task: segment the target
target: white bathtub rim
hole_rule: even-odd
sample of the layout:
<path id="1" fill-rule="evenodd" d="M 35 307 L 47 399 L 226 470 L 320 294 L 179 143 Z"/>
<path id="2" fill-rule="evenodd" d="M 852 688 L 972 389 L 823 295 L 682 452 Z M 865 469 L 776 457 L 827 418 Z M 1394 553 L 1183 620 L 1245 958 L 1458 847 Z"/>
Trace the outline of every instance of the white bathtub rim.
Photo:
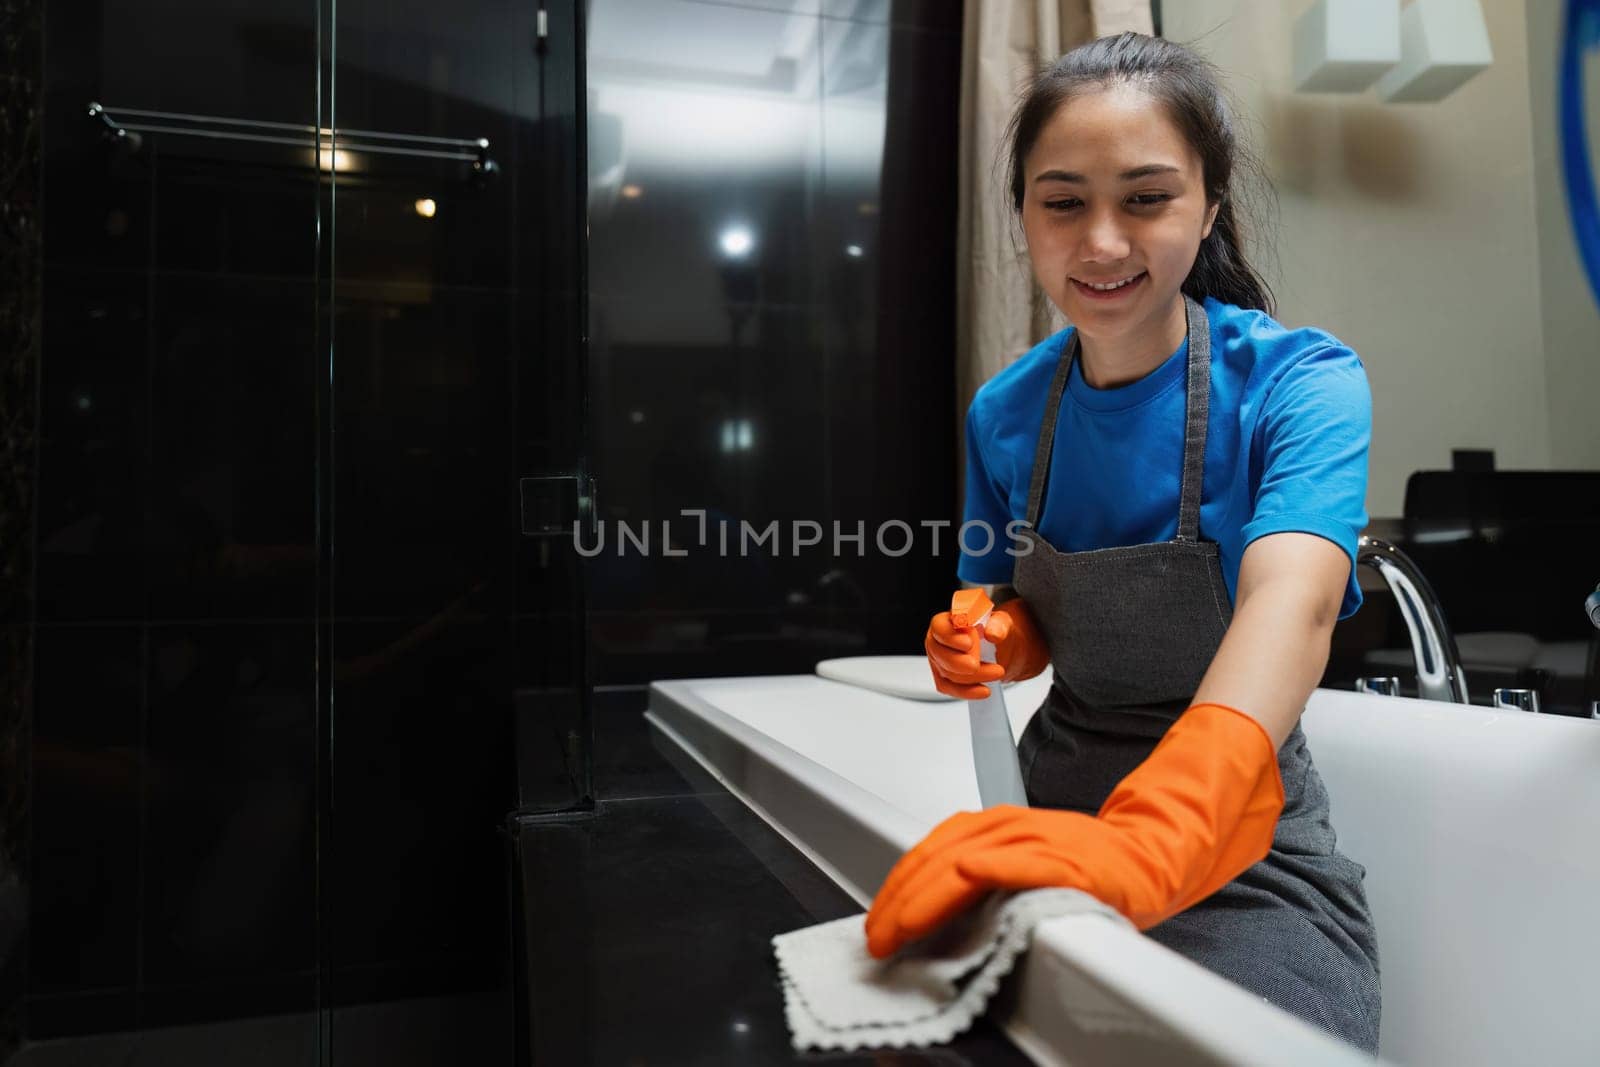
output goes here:
<path id="1" fill-rule="evenodd" d="M 1220 1063 L 1273 1067 L 1286 1062 L 1321 1067 L 1343 1067 L 1378 1062 L 1308 1023 L 1260 999 L 1124 925 L 1093 915 L 1063 917 L 1040 925 L 1033 945 L 1161 1024 L 1166 1031 L 1194 1044 L 1196 1053 Z M 928 828 L 887 801 L 722 711 L 699 694 L 699 690 L 751 684 L 750 677 L 656 682 L 650 687 L 688 714 L 693 713 L 766 766 L 820 798 L 898 855 L 924 836 Z M 709 760 L 653 706 L 646 719 L 866 908 L 874 892 L 846 875 L 838 865 L 791 831 L 765 803 Z M 1048 1039 L 1048 1027 L 1025 1017 L 1001 1023 L 1016 1045 L 1039 1063 L 1065 1062 Z M 907 699 L 878 694 L 883 701 Z"/>

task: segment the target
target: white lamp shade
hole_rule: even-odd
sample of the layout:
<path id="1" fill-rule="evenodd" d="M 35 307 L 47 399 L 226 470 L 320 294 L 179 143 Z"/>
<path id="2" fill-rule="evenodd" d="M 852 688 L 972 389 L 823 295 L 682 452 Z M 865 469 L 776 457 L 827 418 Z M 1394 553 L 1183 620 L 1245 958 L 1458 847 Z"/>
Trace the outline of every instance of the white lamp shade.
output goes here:
<path id="1" fill-rule="evenodd" d="M 1400 0 L 1318 0 L 1295 24 L 1293 34 L 1293 80 L 1296 91 L 1358 93 L 1368 88 L 1401 59 Z"/>
<path id="2" fill-rule="evenodd" d="M 1376 83 L 1377 94 L 1387 102 L 1435 101 L 1443 98 L 1493 62 L 1490 40 L 1479 0 L 1414 0 L 1401 12 L 1401 60 Z"/>

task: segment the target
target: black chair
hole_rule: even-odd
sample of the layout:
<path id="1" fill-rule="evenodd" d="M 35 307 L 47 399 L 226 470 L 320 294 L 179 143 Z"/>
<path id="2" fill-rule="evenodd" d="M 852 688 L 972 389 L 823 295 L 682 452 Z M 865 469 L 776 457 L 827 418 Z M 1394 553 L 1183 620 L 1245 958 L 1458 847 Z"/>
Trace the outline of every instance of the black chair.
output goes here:
<path id="1" fill-rule="evenodd" d="M 1592 666 L 1585 672 L 1583 650 L 1597 636 L 1583 611 L 1584 600 L 1600 578 L 1600 471 L 1491 470 L 1487 471 L 1417 471 L 1408 478 L 1404 506 L 1404 549 L 1417 563 L 1436 592 L 1450 624 L 1457 635 L 1492 631 L 1531 634 L 1565 665 L 1553 672 L 1544 700 L 1574 714 L 1584 710 L 1598 683 Z"/>

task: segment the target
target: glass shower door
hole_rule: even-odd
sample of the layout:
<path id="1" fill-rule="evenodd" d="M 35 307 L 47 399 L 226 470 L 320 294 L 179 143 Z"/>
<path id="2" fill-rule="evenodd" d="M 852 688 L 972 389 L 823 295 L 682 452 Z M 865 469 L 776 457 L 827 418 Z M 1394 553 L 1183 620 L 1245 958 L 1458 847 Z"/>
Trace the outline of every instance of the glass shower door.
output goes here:
<path id="1" fill-rule="evenodd" d="M 40 188 L 41 330 L 33 393 L 8 394 L 8 402 L 35 402 L 31 433 L 7 441 L 37 476 L 30 499 L 31 555 L 6 625 L 26 640 L 5 678 L 32 698 L 22 733 L 6 737 L 19 762 L 0 771 L 28 782 L 5 857 L 21 871 L 26 934 L 6 951 L 7 1014 L 18 1045 L 58 1044 L 93 1058 L 225 1058 L 240 1041 L 274 1049 L 284 1062 L 314 1063 L 319 1035 L 317 812 L 320 799 L 316 519 L 318 251 L 318 5 L 310 0 L 271 6 L 165 0 L 137 5 L 69 0 L 34 6 L 43 80 Z"/>
<path id="2" fill-rule="evenodd" d="M 7 471 L 38 471 L 35 490 L 6 529 L 38 530 L 27 544 L 9 541 L 3 616 L 9 777 L 0 875 L 0 1060 L 47 1041 L 106 1056 L 225 1062 L 243 1045 L 283 1062 L 509 1062 L 516 1054 L 515 935 L 524 925 L 512 878 L 511 819 L 525 813 L 582 812 L 592 805 L 581 571 L 568 524 L 585 497 L 579 5 L 433 4 L 325 0 L 269 5 L 27 0 L 42 89 L 38 269 L 42 343 L 19 356 L 22 390 L 7 393 Z"/>
<path id="3" fill-rule="evenodd" d="M 515 1055 L 514 936 L 522 920 L 512 881 L 511 821 L 517 812 L 581 811 L 591 803 L 581 575 L 567 519 L 577 513 L 582 478 L 581 209 L 572 11 L 476 0 L 452 7 L 384 0 L 336 0 L 326 56 L 331 122 L 326 213 L 331 222 L 326 307 L 329 402 L 321 492 L 328 572 L 324 618 L 330 795 L 320 841 L 326 894 L 322 928 L 333 1062 L 363 1062 L 393 1046 L 443 1062 L 507 1062 Z"/>

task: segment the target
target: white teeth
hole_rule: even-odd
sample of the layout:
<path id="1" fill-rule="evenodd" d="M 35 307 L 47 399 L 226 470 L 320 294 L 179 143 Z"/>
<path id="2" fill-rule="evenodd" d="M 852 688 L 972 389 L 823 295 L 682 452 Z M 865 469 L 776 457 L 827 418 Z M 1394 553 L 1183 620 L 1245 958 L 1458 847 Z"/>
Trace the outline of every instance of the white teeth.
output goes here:
<path id="1" fill-rule="evenodd" d="M 1117 282 L 1104 284 L 1086 283 L 1082 283 L 1089 287 L 1098 291 L 1111 291 L 1126 285 L 1136 280 L 1142 275 L 1135 275 Z"/>

